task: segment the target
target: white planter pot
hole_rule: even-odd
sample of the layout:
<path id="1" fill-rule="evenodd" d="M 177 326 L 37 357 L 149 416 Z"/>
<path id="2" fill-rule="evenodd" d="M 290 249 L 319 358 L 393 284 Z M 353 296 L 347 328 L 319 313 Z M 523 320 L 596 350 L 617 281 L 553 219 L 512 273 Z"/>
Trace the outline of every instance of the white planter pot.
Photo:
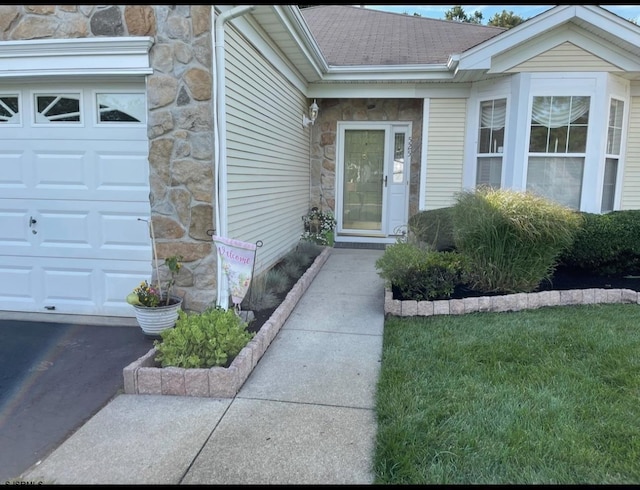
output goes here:
<path id="1" fill-rule="evenodd" d="M 176 303 L 166 306 L 148 307 L 144 306 L 134 305 L 136 318 L 145 335 L 154 336 L 159 336 L 162 331 L 174 327 L 178 318 L 178 312 L 181 308 L 183 299 L 172 295 L 171 299 Z"/>

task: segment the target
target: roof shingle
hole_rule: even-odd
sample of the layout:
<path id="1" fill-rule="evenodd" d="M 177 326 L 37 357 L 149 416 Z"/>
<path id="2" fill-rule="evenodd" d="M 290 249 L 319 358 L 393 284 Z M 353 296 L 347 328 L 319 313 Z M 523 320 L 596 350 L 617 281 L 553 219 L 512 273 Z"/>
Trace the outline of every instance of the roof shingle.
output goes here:
<path id="1" fill-rule="evenodd" d="M 505 31 L 503 28 L 384 12 L 348 5 L 324 5 L 301 9 L 301 13 L 315 38 L 328 64 L 334 66 L 433 64 L 445 64 L 451 55 L 463 52 Z"/>

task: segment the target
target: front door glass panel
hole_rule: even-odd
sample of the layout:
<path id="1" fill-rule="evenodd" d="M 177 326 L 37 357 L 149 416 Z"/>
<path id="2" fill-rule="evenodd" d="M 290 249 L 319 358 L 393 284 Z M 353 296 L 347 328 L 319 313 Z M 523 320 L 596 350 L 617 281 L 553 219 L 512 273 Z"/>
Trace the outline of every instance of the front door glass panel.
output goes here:
<path id="1" fill-rule="evenodd" d="M 383 192 L 384 174 L 385 130 L 346 130 L 344 144 L 345 178 L 344 178 L 342 222 L 344 230 L 369 230 L 382 231 Z"/>

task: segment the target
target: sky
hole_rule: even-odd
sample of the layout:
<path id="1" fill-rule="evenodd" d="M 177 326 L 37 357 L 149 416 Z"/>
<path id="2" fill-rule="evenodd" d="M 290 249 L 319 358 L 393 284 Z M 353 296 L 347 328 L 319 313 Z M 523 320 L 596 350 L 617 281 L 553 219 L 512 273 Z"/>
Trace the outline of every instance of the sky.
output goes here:
<path id="1" fill-rule="evenodd" d="M 553 7 L 553 5 L 461 5 L 467 15 L 472 16 L 475 11 L 479 11 L 483 14 L 482 23 L 486 25 L 490 18 L 496 13 L 500 13 L 504 10 L 511 12 L 525 19 L 530 18 Z M 424 17 L 439 19 L 444 19 L 444 13 L 454 7 L 451 5 L 417 5 L 364 5 L 368 8 L 398 13 L 406 13 L 410 15 L 417 13 Z M 640 5 L 602 5 L 602 7 L 623 18 L 634 20 L 640 25 Z"/>

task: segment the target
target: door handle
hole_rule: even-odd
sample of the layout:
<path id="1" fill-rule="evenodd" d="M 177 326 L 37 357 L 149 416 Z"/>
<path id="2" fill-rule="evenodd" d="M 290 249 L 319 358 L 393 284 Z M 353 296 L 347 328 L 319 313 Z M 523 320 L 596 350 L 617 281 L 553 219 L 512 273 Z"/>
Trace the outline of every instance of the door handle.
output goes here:
<path id="1" fill-rule="evenodd" d="M 37 223 L 37 220 L 32 217 L 34 216 L 30 216 L 29 225 L 30 228 Z M 32 229 L 32 234 L 36 234 L 38 233 L 36 229 Z"/>
<path id="2" fill-rule="evenodd" d="M 384 179 L 384 186 L 386 189 L 387 185 L 387 177 L 385 174 Z"/>

